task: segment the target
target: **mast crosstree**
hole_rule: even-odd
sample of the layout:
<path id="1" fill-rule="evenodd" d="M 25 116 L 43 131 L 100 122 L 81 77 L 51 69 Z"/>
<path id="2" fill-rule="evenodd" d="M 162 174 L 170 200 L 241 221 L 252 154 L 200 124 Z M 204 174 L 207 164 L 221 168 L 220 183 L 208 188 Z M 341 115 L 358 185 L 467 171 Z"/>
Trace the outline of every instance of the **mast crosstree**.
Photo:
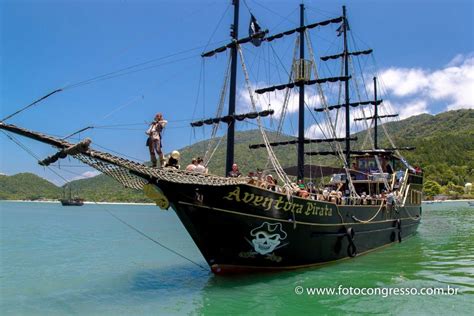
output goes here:
<path id="1" fill-rule="evenodd" d="M 228 124 L 227 133 L 226 165 L 225 170 L 226 175 L 231 170 L 234 163 L 234 151 L 235 129 L 235 122 L 244 118 L 251 119 L 256 118 L 259 116 L 265 116 L 273 114 L 273 111 L 251 112 L 253 113 L 242 114 L 236 115 L 236 96 L 237 74 L 237 52 L 239 45 L 251 42 L 254 39 L 262 39 L 268 32 L 268 30 L 264 30 L 250 35 L 247 37 L 239 39 L 239 0 L 233 0 L 234 14 L 233 24 L 231 26 L 231 42 L 216 49 L 201 54 L 201 57 L 211 57 L 218 53 L 224 52 L 229 48 L 231 52 L 230 87 L 228 111 L 228 115 L 222 118 L 213 118 L 206 120 L 190 123 L 194 127 L 206 124 L 216 124 L 222 121 Z"/>
<path id="2" fill-rule="evenodd" d="M 374 120 L 374 127 L 375 133 L 373 149 L 370 153 L 376 154 L 378 149 L 377 136 L 378 119 L 398 116 L 394 114 L 378 115 L 378 106 L 384 101 L 377 98 L 376 78 L 374 78 L 374 100 L 351 102 L 350 97 L 350 81 L 352 77 L 349 71 L 349 58 L 353 56 L 368 55 L 373 53 L 372 49 L 356 51 L 349 51 L 347 33 L 350 30 L 345 7 L 343 5 L 342 16 L 315 23 L 305 24 L 304 17 L 305 8 L 304 4 L 300 4 L 300 23 L 299 27 L 268 36 L 268 30 L 259 31 L 239 39 L 238 33 L 239 21 L 239 0 L 233 0 L 234 12 L 234 20 L 231 26 L 231 42 L 223 46 L 203 53 L 201 57 L 209 57 L 230 50 L 231 60 L 229 104 L 228 115 L 199 121 L 191 123 L 192 127 L 202 126 L 208 124 L 217 124 L 221 122 L 228 124 L 227 137 L 226 174 L 230 171 L 234 160 L 235 123 L 244 119 L 262 117 L 274 114 L 271 110 L 236 115 L 236 107 L 237 53 L 240 45 L 251 42 L 255 39 L 262 41 L 270 42 L 297 33 L 299 37 L 299 58 L 293 65 L 294 73 L 293 80 L 288 83 L 261 88 L 254 91 L 257 95 L 279 90 L 299 88 L 298 136 L 296 140 L 282 141 L 277 142 L 249 145 L 250 149 L 262 148 L 266 146 L 277 146 L 297 144 L 298 161 L 297 166 L 297 179 L 304 179 L 304 155 L 326 155 L 330 153 L 324 151 L 316 152 L 304 152 L 304 144 L 330 142 L 345 142 L 345 148 L 338 151 L 344 161 L 345 167 L 348 171 L 351 160 L 351 153 L 359 154 L 362 152 L 351 150 L 351 141 L 356 141 L 357 137 L 351 137 L 351 125 L 350 108 L 367 105 L 374 105 L 374 115 L 369 117 L 355 118 L 354 121 L 369 120 Z M 325 112 L 341 108 L 345 108 L 345 136 L 321 139 L 305 139 L 304 113 L 305 101 L 305 85 L 317 85 L 335 82 L 344 82 L 344 104 L 328 105 L 313 109 L 317 112 Z M 338 23 L 341 24 L 337 30 L 339 36 L 343 36 L 343 49 L 342 53 L 320 57 L 323 62 L 342 58 L 343 64 L 343 75 L 318 79 L 317 72 L 312 80 L 310 75 L 311 61 L 305 61 L 305 34 L 306 30 Z M 346 178 L 346 188 L 350 188 L 350 179 Z"/>

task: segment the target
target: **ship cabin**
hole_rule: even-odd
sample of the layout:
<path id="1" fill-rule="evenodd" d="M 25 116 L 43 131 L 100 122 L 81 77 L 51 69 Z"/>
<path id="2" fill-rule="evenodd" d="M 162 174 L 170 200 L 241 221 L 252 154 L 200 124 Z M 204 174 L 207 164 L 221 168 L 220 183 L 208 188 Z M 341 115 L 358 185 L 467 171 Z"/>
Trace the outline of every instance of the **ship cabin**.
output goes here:
<path id="1" fill-rule="evenodd" d="M 402 181 L 407 171 L 400 159 L 389 153 L 376 156 L 368 153 L 366 154 L 356 155 L 352 156 L 350 171 L 350 175 L 355 189 L 358 195 L 374 201 L 384 199 L 389 192 L 397 191 L 400 187 Z M 346 185 L 346 173 L 333 174 L 330 181 L 330 185 L 339 188 L 344 189 Z"/>

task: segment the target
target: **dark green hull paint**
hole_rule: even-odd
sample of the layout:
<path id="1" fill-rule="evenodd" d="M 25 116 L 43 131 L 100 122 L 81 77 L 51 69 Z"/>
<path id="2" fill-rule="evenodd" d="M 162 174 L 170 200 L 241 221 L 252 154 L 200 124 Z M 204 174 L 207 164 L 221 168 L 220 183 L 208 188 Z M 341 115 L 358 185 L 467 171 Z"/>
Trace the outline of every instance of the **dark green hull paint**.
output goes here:
<path id="1" fill-rule="evenodd" d="M 290 209 L 286 195 L 248 185 L 218 186 L 199 186 L 159 182 L 158 184 L 169 200 L 172 207 L 200 250 L 213 272 L 221 274 L 228 273 L 289 269 L 322 264 L 342 259 L 378 248 L 404 238 L 415 233 L 421 218 L 421 205 L 408 206 L 397 209 L 383 207 L 379 213 L 380 205 L 368 206 L 338 206 L 334 204 L 293 197 Z M 271 235 L 277 244 L 274 249 L 268 243 Z M 259 239 L 261 247 L 255 247 L 253 240 Z M 360 222 L 371 218 L 378 212 L 377 216 L 371 221 L 367 223 Z M 352 228 L 353 234 L 352 243 L 347 230 Z M 264 205 L 261 197 L 255 202 L 257 196 L 263 197 Z M 235 194 L 236 190 L 240 191 L 239 195 Z"/>

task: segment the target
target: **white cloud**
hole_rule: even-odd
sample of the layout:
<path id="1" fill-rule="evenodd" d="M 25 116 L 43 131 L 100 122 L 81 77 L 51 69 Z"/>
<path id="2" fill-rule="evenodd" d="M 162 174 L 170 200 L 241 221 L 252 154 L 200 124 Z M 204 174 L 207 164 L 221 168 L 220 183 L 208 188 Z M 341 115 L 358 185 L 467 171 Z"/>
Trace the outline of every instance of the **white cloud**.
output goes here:
<path id="1" fill-rule="evenodd" d="M 424 113 L 428 113 L 428 109 L 427 102 L 424 100 L 415 100 L 415 101 L 407 103 L 406 103 L 402 106 L 399 107 L 399 115 L 400 119 L 404 119 L 412 116 L 417 115 Z"/>
<path id="2" fill-rule="evenodd" d="M 325 121 L 318 124 L 314 124 L 309 127 L 305 130 L 305 138 L 313 139 L 322 138 L 334 138 L 334 134 L 333 130 L 328 122 Z M 345 133 L 344 126 L 340 126 L 336 128 L 336 136 L 337 138 L 346 136 L 345 135 Z"/>
<path id="3" fill-rule="evenodd" d="M 474 53 L 465 55 L 461 54 L 456 55 L 450 62 L 440 69 L 404 68 L 392 67 L 381 71 L 380 78 L 380 88 L 385 89 L 392 102 L 385 100 L 379 111 L 380 114 L 389 114 L 400 113 L 399 119 L 404 119 L 411 116 L 434 111 L 467 108 L 474 108 Z M 274 109 L 273 117 L 279 120 L 285 98 L 286 90 L 279 90 L 261 95 L 255 94 L 254 98 L 258 110 Z M 304 93 L 308 108 L 321 107 L 321 102 L 315 86 L 309 86 Z M 247 88 L 243 87 L 237 92 L 240 112 L 252 111 L 250 99 Z M 298 89 L 292 89 L 288 102 L 287 113 L 294 113 L 298 112 L 299 102 Z M 327 125 L 320 128 L 315 124 L 306 129 L 306 137 L 322 137 L 323 133 L 322 128 L 325 134 L 330 134 Z M 351 109 L 351 117 L 363 117 L 362 113 L 356 109 Z M 259 81 L 252 89 L 265 87 L 269 85 Z M 344 126 L 338 126 L 336 135 L 342 137 Z M 329 92 L 328 100 L 337 99 L 337 94 Z M 353 127 L 351 132 L 355 132 L 362 128 L 363 123 Z M 367 87 L 369 94 L 373 89 L 371 83 Z M 339 114 L 338 122 L 343 119 L 343 112 Z M 329 101 L 330 105 L 334 103 Z"/>
<path id="4" fill-rule="evenodd" d="M 471 59 L 474 57 L 474 53 L 471 53 L 466 55 L 462 54 L 458 54 L 445 66 L 450 67 L 459 66 L 463 64 L 465 60 L 470 59 Z"/>
<path id="5" fill-rule="evenodd" d="M 102 173 L 100 172 L 95 170 L 93 171 L 87 171 L 82 174 L 83 177 L 86 178 L 91 178 L 96 176 Z"/>
<path id="6" fill-rule="evenodd" d="M 263 94 L 254 94 L 254 100 L 256 104 L 257 110 L 262 110 L 273 109 L 274 111 L 273 118 L 280 118 L 286 95 L 286 90 L 276 90 L 276 91 Z M 244 112 L 253 111 L 252 109 L 250 96 L 247 88 L 240 88 L 238 92 L 239 108 L 239 112 Z M 316 94 L 314 89 L 307 89 L 305 91 L 305 102 L 310 109 L 321 106 L 320 97 Z M 298 111 L 299 105 L 299 95 L 297 89 L 293 89 L 289 94 L 287 108 L 287 113 L 294 113 Z M 257 89 L 269 86 L 268 84 L 258 83 L 256 89 Z"/>
<path id="7" fill-rule="evenodd" d="M 445 110 L 451 110 L 463 108 L 474 108 L 474 54 L 468 55 L 456 55 L 444 68 L 437 70 L 428 70 L 416 68 L 390 68 L 382 71 L 381 76 L 385 89 L 397 97 L 416 97 L 416 100 L 404 105 L 405 113 L 421 113 L 429 111 L 427 105 L 433 102 L 443 102 L 445 105 Z"/>
<path id="8" fill-rule="evenodd" d="M 70 180 L 72 181 L 82 179 L 91 178 L 96 176 L 100 174 L 101 174 L 101 172 L 94 170 L 92 171 L 87 171 L 78 176 L 75 177 Z"/>
<path id="9" fill-rule="evenodd" d="M 399 68 L 390 68 L 382 72 L 381 76 L 384 82 L 385 88 L 393 93 L 397 96 L 405 96 L 413 94 L 421 91 L 421 90 L 426 88 L 429 84 L 427 77 L 427 73 L 421 69 Z"/>

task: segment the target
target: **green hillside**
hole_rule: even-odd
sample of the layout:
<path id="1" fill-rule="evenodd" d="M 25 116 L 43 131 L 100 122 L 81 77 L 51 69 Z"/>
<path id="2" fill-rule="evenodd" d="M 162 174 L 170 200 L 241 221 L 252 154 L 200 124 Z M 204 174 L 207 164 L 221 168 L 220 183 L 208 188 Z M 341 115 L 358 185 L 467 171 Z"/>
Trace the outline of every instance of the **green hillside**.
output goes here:
<path id="1" fill-rule="evenodd" d="M 474 182 L 474 110 L 459 110 L 441 113 L 437 115 L 422 114 L 397 122 L 390 122 L 385 125 L 391 136 L 397 146 L 415 146 L 417 150 L 402 152 L 413 166 L 421 166 L 425 172 L 425 179 L 430 180 L 429 185 L 435 188 L 433 193 L 443 193 L 453 195 L 460 195 L 465 182 Z M 78 190 L 81 196 L 90 201 L 128 201 L 143 202 L 148 201 L 143 194 L 139 191 L 124 188 L 114 180 L 104 175 L 72 182 L 73 190 Z M 61 194 L 61 189 L 43 179 L 30 174 L 20 174 L 12 177 L 1 176 L 0 181 L 0 199 L 26 198 L 31 199 L 40 197 L 49 198 L 55 198 Z M 267 162 L 267 156 L 265 148 L 255 149 L 249 149 L 247 145 L 263 142 L 259 130 L 236 132 L 235 162 L 239 164 L 241 172 L 245 174 L 258 168 L 264 168 Z M 181 163 L 182 169 L 190 162 L 192 157 L 203 156 L 208 147 L 209 139 L 178 150 L 181 154 Z M 212 174 L 224 175 L 226 142 L 224 138 L 215 153 L 208 168 Z M 283 166 L 292 166 L 296 164 L 296 145 L 274 147 L 275 152 Z M 306 163 L 326 165 L 336 165 L 340 164 L 332 157 L 328 156 L 321 157 L 306 156 Z M 328 150 L 328 144 L 313 144 L 307 147 L 305 151 Z M 380 127 L 379 133 L 380 147 L 390 146 Z M 360 148 L 366 132 L 361 132 L 356 135 L 360 139 L 354 144 L 354 148 Z M 277 138 L 273 132 L 268 134 L 271 141 L 292 139 L 288 136 L 281 136 Z M 214 145 L 220 140 L 216 138 Z"/>
<path id="2" fill-rule="evenodd" d="M 461 187 L 467 182 L 474 182 L 474 110 L 460 110 L 441 113 L 437 115 L 422 114 L 397 122 L 386 123 L 386 128 L 397 146 L 415 146 L 417 150 L 402 152 L 413 166 L 421 166 L 425 172 L 426 180 L 432 180 L 440 185 L 440 193 L 455 195 L 461 193 Z M 236 133 L 235 162 L 239 164 L 241 172 L 245 174 L 258 168 L 264 168 L 267 162 L 266 149 L 249 149 L 248 145 L 262 142 L 259 130 L 253 130 Z M 90 194 L 110 201 L 114 200 L 119 201 L 129 198 L 137 199 L 142 196 L 140 192 L 123 189 L 113 180 L 102 176 L 90 179 L 80 180 L 80 187 Z M 192 157 L 203 156 L 207 149 L 210 140 L 206 140 L 181 149 L 180 148 L 182 169 L 189 163 Z M 210 173 L 224 175 L 226 142 L 224 138 L 215 153 L 209 167 Z M 283 166 L 292 166 L 296 164 L 296 145 L 274 147 L 275 152 Z M 327 156 L 318 158 L 306 156 L 306 163 L 329 165 L 336 165 L 340 164 L 333 158 Z M 306 151 L 325 150 L 329 148 L 327 144 L 312 144 Z M 379 134 L 380 147 L 389 146 L 389 143 L 381 130 Z M 281 136 L 277 138 L 274 133 L 267 133 L 271 141 L 292 139 L 288 136 Z M 361 132 L 356 135 L 360 140 L 354 144 L 356 148 L 360 148 L 366 132 Z M 215 139 L 212 144 L 216 145 L 219 139 Z M 95 184 L 100 178 L 100 185 Z M 95 189 L 88 188 L 89 184 Z"/>
<path id="3" fill-rule="evenodd" d="M 56 199 L 60 197 L 62 193 L 62 189 L 50 182 L 32 173 L 21 173 L 12 176 L 0 175 L 0 200 L 27 200 L 50 199 Z"/>
<path id="4" fill-rule="evenodd" d="M 103 174 L 90 178 L 72 181 L 71 185 L 75 192 L 79 192 L 80 196 L 88 201 L 103 202 L 107 201 L 110 202 L 150 202 L 141 191 L 126 188 L 113 179 L 105 175 Z"/>
<path id="5" fill-rule="evenodd" d="M 413 165 L 421 166 L 425 172 L 426 178 L 436 181 L 441 185 L 448 185 L 450 182 L 456 185 L 462 186 L 467 182 L 474 182 L 474 110 L 458 110 L 441 113 L 435 116 L 424 114 L 412 117 L 399 122 L 394 122 L 387 124 L 389 132 L 397 146 L 415 146 L 417 150 L 403 153 Z M 383 139 L 384 144 L 389 144 Z"/>

